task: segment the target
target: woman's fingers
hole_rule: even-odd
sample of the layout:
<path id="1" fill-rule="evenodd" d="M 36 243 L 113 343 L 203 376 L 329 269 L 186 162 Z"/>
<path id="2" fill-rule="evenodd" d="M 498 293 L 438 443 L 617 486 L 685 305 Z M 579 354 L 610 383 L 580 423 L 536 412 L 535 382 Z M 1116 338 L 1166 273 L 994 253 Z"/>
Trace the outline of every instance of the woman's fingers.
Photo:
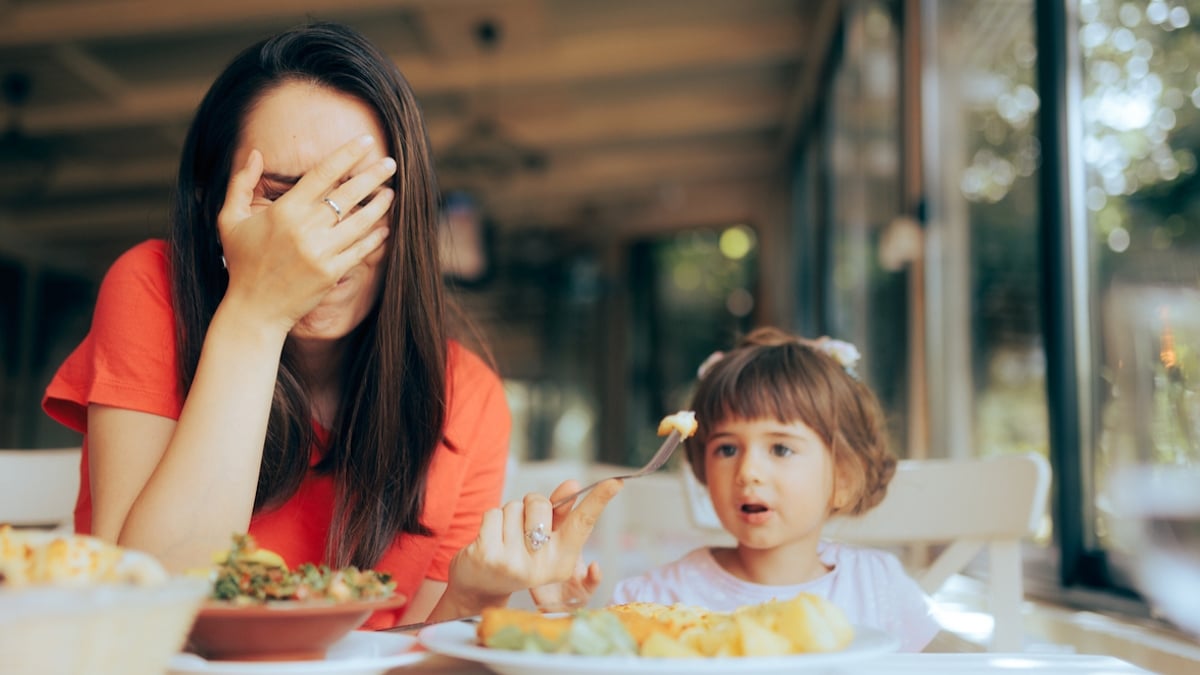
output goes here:
<path id="1" fill-rule="evenodd" d="M 219 233 L 223 234 L 229 228 L 248 218 L 251 214 L 250 206 L 254 197 L 254 191 L 263 173 L 263 161 L 262 154 L 257 150 L 251 150 L 246 163 L 231 176 L 227 188 L 226 197 L 217 222 Z"/>
<path id="2" fill-rule="evenodd" d="M 349 259 L 350 266 L 357 263 L 363 256 L 355 256 L 362 251 L 360 245 L 364 240 L 376 238 L 376 245 L 382 242 L 387 233 L 380 233 L 376 230 L 386 230 L 387 224 L 379 225 L 379 221 L 384 217 L 393 202 L 394 192 L 388 187 L 377 192 L 366 205 L 351 214 L 340 224 L 328 230 L 331 248 L 336 251 L 339 258 Z M 370 252 L 373 248 L 365 252 Z"/>
<path id="3" fill-rule="evenodd" d="M 524 547 L 524 500 L 515 500 L 503 505 L 503 549 L 496 550 L 514 551 L 519 546 Z"/>
<path id="4" fill-rule="evenodd" d="M 553 523 L 553 513 L 550 501 L 541 495 L 529 494 L 523 500 L 524 511 L 523 518 L 524 527 L 523 532 L 525 544 L 531 552 L 535 553 L 542 549 L 550 540 Z"/>
<path id="5" fill-rule="evenodd" d="M 287 194 L 285 198 L 318 203 L 337 188 L 341 184 L 342 180 L 367 153 L 374 143 L 373 138 L 367 134 L 348 141 L 306 173 Z M 345 218 L 354 202 L 342 203 L 338 202 Z M 357 197 L 361 199 L 365 192 Z"/>
<path id="6" fill-rule="evenodd" d="M 623 485 L 620 479 L 610 479 L 602 482 L 590 491 L 567 517 L 556 531 L 563 556 L 570 552 L 577 556 L 581 551 L 608 502 L 619 493 Z"/>
<path id="7" fill-rule="evenodd" d="M 394 175 L 396 168 L 396 161 L 390 157 L 385 157 L 375 162 L 361 172 L 337 186 L 322 197 L 333 201 L 339 206 L 343 218 L 347 217 L 354 209 L 367 206 L 376 192 L 381 191 L 384 182 Z"/>
<path id="8" fill-rule="evenodd" d="M 549 500 L 552 504 L 556 504 L 562 499 L 578 491 L 581 486 L 577 480 L 569 479 L 560 484 L 549 496 Z M 574 505 L 575 499 L 554 508 L 553 515 L 553 528 L 557 530 L 569 515 Z"/>

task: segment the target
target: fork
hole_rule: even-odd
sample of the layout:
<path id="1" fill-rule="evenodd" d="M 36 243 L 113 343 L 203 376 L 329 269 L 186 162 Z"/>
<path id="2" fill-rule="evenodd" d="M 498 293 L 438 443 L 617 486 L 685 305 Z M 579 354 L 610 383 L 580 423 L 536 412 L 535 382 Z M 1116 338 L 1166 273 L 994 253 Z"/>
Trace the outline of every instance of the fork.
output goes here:
<path id="1" fill-rule="evenodd" d="M 596 481 L 567 496 L 555 501 L 552 505 L 555 509 L 569 503 L 581 495 L 591 490 L 602 482 L 613 478 L 623 480 L 637 478 L 656 471 L 664 465 L 682 440 L 681 433 L 677 429 L 673 429 L 645 466 L 630 474 L 616 476 Z"/>

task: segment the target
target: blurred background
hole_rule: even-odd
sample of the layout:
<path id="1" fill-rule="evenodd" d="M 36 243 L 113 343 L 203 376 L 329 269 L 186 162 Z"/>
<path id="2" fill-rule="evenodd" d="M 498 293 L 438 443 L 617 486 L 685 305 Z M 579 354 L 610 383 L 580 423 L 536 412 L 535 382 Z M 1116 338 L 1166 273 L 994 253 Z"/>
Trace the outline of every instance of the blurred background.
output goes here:
<path id="1" fill-rule="evenodd" d="M 423 105 L 444 194 L 445 263 L 456 294 L 494 352 L 514 414 L 513 456 L 638 464 L 653 450 L 656 420 L 686 404 L 698 364 L 752 326 L 763 324 L 854 341 L 865 356 L 860 370 L 888 409 L 894 446 L 903 457 L 961 457 L 1037 451 L 1055 468 L 1052 512 L 1028 557 L 1029 590 L 1071 606 L 1157 620 L 1133 587 L 1127 548 L 1112 534 L 1108 474 L 1120 463 L 1189 464 L 1200 460 L 1197 333 L 1175 334 L 1200 292 L 1200 220 L 1196 158 L 1200 143 L 1200 3 L 1195 0 L 506 0 L 210 0 L 199 4 L 140 0 L 6 0 L 0 14 L 0 447 L 52 447 L 79 442 L 39 412 L 40 395 L 58 364 L 87 331 L 98 281 L 115 256 L 138 240 L 165 235 L 168 196 L 186 123 L 210 81 L 238 50 L 266 34 L 312 19 L 340 20 L 361 30 L 393 56 Z"/>

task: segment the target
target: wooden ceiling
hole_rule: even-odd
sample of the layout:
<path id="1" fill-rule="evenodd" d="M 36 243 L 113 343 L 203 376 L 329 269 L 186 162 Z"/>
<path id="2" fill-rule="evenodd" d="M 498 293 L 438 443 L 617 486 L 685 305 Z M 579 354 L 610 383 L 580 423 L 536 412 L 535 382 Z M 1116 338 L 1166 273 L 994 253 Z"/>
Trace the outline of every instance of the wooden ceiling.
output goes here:
<path id="1" fill-rule="evenodd" d="M 264 35 L 313 19 L 338 20 L 359 28 L 394 57 L 422 102 L 443 187 L 472 189 L 500 229 L 670 227 L 700 220 L 744 218 L 753 213 L 765 181 L 778 176 L 810 105 L 841 3 L 816 0 L 103 0 L 0 0 L 0 73 L 6 88 L 0 123 L 0 255 L 95 273 L 132 242 L 164 233 L 168 193 L 186 124 L 209 83 L 238 50 Z"/>

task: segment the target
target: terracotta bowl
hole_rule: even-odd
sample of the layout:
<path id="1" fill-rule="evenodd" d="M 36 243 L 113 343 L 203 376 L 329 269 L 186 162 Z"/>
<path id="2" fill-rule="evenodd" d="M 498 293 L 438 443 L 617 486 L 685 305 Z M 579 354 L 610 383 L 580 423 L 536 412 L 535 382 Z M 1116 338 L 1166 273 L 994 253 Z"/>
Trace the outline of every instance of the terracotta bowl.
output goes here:
<path id="1" fill-rule="evenodd" d="M 209 660 L 264 661 L 291 661 L 323 659 L 329 646 L 363 624 L 372 612 L 402 606 L 407 600 L 401 596 L 393 596 L 386 599 L 337 602 L 280 601 L 261 605 L 239 605 L 210 601 L 202 606 L 192 627 L 188 642 L 189 650 Z"/>

